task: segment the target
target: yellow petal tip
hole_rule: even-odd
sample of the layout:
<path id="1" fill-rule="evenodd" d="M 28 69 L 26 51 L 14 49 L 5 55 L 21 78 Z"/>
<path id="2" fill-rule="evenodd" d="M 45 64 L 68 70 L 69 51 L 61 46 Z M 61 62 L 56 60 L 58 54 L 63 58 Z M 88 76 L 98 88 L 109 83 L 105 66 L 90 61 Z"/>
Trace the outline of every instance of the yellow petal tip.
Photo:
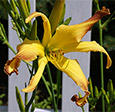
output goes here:
<path id="1" fill-rule="evenodd" d="M 17 76 L 18 74 L 18 69 L 17 68 L 19 67 L 20 63 L 21 60 L 17 58 L 13 58 L 13 59 L 7 61 L 4 67 L 4 71 L 7 75 L 11 76 L 10 75 L 15 72 Z"/>
<path id="2" fill-rule="evenodd" d="M 27 17 L 25 20 L 25 23 L 28 23 L 29 22 Z"/>
<path id="3" fill-rule="evenodd" d="M 110 56 L 108 60 L 107 59 L 107 64 L 106 69 L 109 69 L 111 67 L 112 63 Z"/>

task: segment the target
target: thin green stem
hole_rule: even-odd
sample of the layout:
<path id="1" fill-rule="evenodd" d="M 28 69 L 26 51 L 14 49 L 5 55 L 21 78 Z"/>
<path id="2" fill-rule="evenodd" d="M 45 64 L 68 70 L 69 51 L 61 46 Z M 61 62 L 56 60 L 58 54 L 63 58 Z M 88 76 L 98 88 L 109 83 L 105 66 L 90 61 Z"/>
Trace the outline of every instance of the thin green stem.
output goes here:
<path id="1" fill-rule="evenodd" d="M 47 63 L 46 68 L 48 74 L 51 87 L 52 94 L 52 98 L 54 106 L 54 111 L 57 112 L 58 112 L 56 101 L 54 93 L 53 84 L 52 78 L 49 65 Z"/>
<path id="2" fill-rule="evenodd" d="M 61 71 L 57 69 L 57 107 L 58 105 L 60 95 L 60 91 L 61 83 Z"/>
<path id="3" fill-rule="evenodd" d="M 28 93 L 25 93 L 25 107 L 27 105 L 28 101 Z M 27 87 L 26 83 L 25 82 L 25 87 Z"/>
<path id="4" fill-rule="evenodd" d="M 3 42 L 5 43 L 3 44 L 6 44 L 11 50 L 15 55 L 16 53 L 16 52 L 11 46 L 7 40 Z"/>
<path id="5" fill-rule="evenodd" d="M 104 88 L 104 78 L 103 65 L 103 55 L 104 54 L 100 53 L 100 59 L 101 73 L 101 88 L 105 89 Z M 103 36 L 102 32 L 103 34 L 102 30 L 103 32 L 102 28 L 102 24 L 100 19 L 99 24 L 99 31 L 100 43 L 101 47 L 103 42 L 102 36 L 103 38 Z M 104 95 L 102 95 L 102 112 L 105 112 L 105 104 Z M 97 1 L 97 9 L 100 10 L 99 3 Z"/>
<path id="6" fill-rule="evenodd" d="M 101 88 L 105 89 L 104 88 L 104 78 L 103 65 L 103 53 L 100 53 L 100 59 L 101 73 Z M 105 112 L 105 106 L 104 95 L 102 95 L 102 112 Z M 102 28 L 99 28 L 100 36 L 100 45 L 102 45 Z M 100 23 L 101 25 L 101 20 Z"/>
<path id="7" fill-rule="evenodd" d="M 107 27 L 107 24 L 111 21 L 113 16 L 114 16 L 115 12 L 115 10 L 112 14 L 101 26 L 102 30 L 106 25 Z"/>
<path id="8" fill-rule="evenodd" d="M 81 108 L 83 112 L 85 112 L 83 105 Z"/>
<path id="9" fill-rule="evenodd" d="M 21 40 L 19 32 L 17 28 L 15 29 L 17 34 L 17 35 L 20 42 L 22 42 L 22 40 Z"/>
<path id="10" fill-rule="evenodd" d="M 44 76 L 42 74 L 42 79 L 44 83 L 49 94 L 52 99 L 52 94 L 48 85 L 47 86 L 47 82 Z"/>
<path id="11" fill-rule="evenodd" d="M 28 112 L 29 109 L 31 104 L 32 104 L 35 98 L 35 97 L 37 90 L 37 86 L 36 88 L 33 92 L 30 100 L 26 106 L 25 108 L 25 112 Z"/>

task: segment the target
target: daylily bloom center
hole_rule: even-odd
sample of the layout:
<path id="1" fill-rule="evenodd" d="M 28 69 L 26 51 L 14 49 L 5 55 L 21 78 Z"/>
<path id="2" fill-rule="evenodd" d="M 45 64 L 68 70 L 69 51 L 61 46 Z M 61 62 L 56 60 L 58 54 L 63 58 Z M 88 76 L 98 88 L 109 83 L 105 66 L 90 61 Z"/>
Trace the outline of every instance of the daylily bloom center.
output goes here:
<path id="1" fill-rule="evenodd" d="M 49 61 L 62 61 L 64 53 L 62 49 L 57 50 L 53 51 L 51 50 L 47 51 L 46 56 L 47 57 Z"/>

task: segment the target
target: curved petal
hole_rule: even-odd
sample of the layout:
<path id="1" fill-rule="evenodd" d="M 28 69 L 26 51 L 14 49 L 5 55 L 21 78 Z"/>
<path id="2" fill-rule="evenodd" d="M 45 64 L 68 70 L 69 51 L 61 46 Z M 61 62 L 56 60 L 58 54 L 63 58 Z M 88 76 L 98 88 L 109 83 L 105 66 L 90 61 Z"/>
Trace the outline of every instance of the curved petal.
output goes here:
<path id="1" fill-rule="evenodd" d="M 8 75 L 10 75 L 15 72 L 18 76 L 18 72 L 17 68 L 19 67 L 20 63 L 21 60 L 17 58 L 13 58 L 13 59 L 7 61 L 4 67 L 4 72 Z"/>
<path id="2" fill-rule="evenodd" d="M 81 69 L 79 63 L 78 64 L 77 60 L 67 59 L 69 58 L 63 57 L 63 59 L 61 60 L 56 61 L 52 60 L 50 60 L 54 65 L 55 66 L 60 70 L 66 73 L 78 86 L 80 86 L 83 91 L 85 91 L 86 94 L 89 93 L 88 90 L 88 85 L 89 83 Z M 85 96 L 85 102 L 87 98 Z M 84 100 L 82 100 L 83 102 L 82 103 L 84 104 Z"/>
<path id="3" fill-rule="evenodd" d="M 96 11 L 96 13 L 89 19 L 82 23 L 74 25 L 67 26 L 65 25 L 61 25 L 56 29 L 56 33 L 55 34 L 48 44 L 48 48 L 50 49 L 57 48 L 61 48 L 66 45 L 72 43 L 76 42 L 80 42 L 80 41 L 83 37 L 91 28 L 91 27 L 103 17 L 106 15 L 109 15 L 110 13 L 108 8 L 107 10 L 104 6 L 102 10 Z"/>
<path id="4" fill-rule="evenodd" d="M 22 89 L 23 92 L 32 92 L 36 87 L 39 81 L 40 80 L 44 70 L 46 63 L 47 65 L 48 59 L 47 61 L 46 57 L 43 57 L 38 60 L 38 65 L 39 67 L 36 73 L 32 78 L 29 84 L 26 88 Z"/>
<path id="5" fill-rule="evenodd" d="M 78 64 L 77 60 L 67 59 L 69 58 L 63 57 L 64 58 L 60 61 L 61 60 L 56 61 L 50 60 L 54 65 L 55 66 L 60 70 L 66 73 L 78 86 L 81 86 L 82 90 L 87 91 L 87 87 L 89 83 L 88 82 L 85 76 L 80 67 L 79 62 Z"/>
<path id="6" fill-rule="evenodd" d="M 107 69 L 111 66 L 112 62 L 110 57 L 109 56 L 109 55 L 104 48 L 97 43 L 98 42 L 92 41 L 90 42 L 86 41 L 82 42 L 82 41 L 78 43 L 75 43 L 69 44 L 63 47 L 63 51 L 64 53 L 73 52 L 87 52 L 92 51 L 97 52 L 97 51 L 105 53 L 107 56 L 107 63 L 106 67 Z"/>
<path id="7" fill-rule="evenodd" d="M 23 43 L 17 46 L 17 50 L 18 52 L 16 56 L 16 58 L 18 58 L 28 62 L 36 59 L 37 57 L 38 56 L 43 57 L 44 55 L 44 49 L 40 42 L 36 40 L 29 40 L 26 38 Z"/>
<path id="8" fill-rule="evenodd" d="M 44 29 L 43 42 L 43 46 L 46 46 L 51 37 L 51 28 L 50 23 L 47 17 L 43 14 L 39 12 L 35 12 L 33 13 L 28 17 L 26 18 L 25 22 L 27 23 L 33 18 L 39 16 L 41 16 L 43 20 Z"/>

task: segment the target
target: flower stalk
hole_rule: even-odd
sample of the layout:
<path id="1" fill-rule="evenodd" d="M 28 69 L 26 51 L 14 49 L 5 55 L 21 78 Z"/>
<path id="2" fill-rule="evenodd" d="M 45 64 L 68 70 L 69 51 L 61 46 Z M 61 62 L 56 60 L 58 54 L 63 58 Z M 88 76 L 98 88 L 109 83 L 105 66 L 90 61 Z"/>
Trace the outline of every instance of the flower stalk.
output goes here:
<path id="1" fill-rule="evenodd" d="M 48 74 L 49 80 L 51 87 L 52 94 L 52 98 L 54 106 L 54 111 L 57 112 L 58 112 L 58 110 L 55 97 L 54 93 L 53 84 L 52 78 L 49 65 L 47 63 L 46 68 Z"/>
<path id="2" fill-rule="evenodd" d="M 100 60 L 101 74 L 101 88 L 104 89 L 104 76 L 103 63 L 103 53 L 100 53 Z M 100 45 L 104 44 L 103 43 L 103 41 L 102 37 L 103 37 L 102 33 L 103 31 L 101 25 L 101 19 L 99 22 L 99 33 L 100 41 Z M 102 112 L 105 112 L 105 104 L 104 95 L 102 95 Z"/>
<path id="3" fill-rule="evenodd" d="M 100 56 L 100 60 L 101 74 L 101 88 L 104 89 L 104 77 L 103 64 L 103 53 L 101 51 Z M 103 35 L 102 30 L 103 32 L 101 20 L 99 20 L 99 31 L 100 43 L 101 47 L 103 43 Z M 105 112 L 105 104 L 104 95 L 102 95 L 102 112 Z M 99 3 L 99 2 L 100 1 L 96 0 L 97 8 L 97 10 L 100 10 Z"/>
<path id="4" fill-rule="evenodd" d="M 104 77 L 103 64 L 103 53 L 100 53 L 100 58 L 101 72 L 101 88 L 104 89 Z M 102 95 L 102 112 L 105 112 L 105 106 L 104 95 Z M 99 27 L 99 30 L 100 34 L 99 32 L 100 36 L 100 45 L 102 45 L 102 40 L 103 42 L 102 37 L 102 29 L 103 28 Z M 101 26 L 101 21 L 99 23 Z"/>

